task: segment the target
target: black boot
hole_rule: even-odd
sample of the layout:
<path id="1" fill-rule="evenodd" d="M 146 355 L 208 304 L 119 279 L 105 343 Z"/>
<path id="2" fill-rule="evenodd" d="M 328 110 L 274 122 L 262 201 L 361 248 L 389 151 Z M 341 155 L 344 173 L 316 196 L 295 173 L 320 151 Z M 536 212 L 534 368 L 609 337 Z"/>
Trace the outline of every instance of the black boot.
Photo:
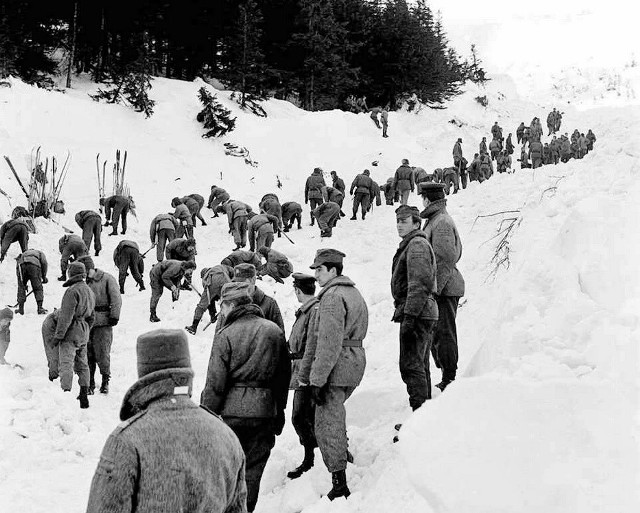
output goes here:
<path id="1" fill-rule="evenodd" d="M 106 375 L 102 375 L 102 381 L 100 389 L 100 393 L 104 394 L 108 394 L 109 392 L 109 386 L 110 376 Z"/>
<path id="2" fill-rule="evenodd" d="M 332 488 L 327 495 L 327 496 L 332 502 L 335 498 L 342 497 L 348 498 L 350 491 L 347 485 L 346 478 L 346 473 L 344 469 L 340 471 L 334 472 L 332 474 Z"/>
<path id="3" fill-rule="evenodd" d="M 18 307 L 14 312 L 14 313 L 22 315 L 24 315 L 24 303 L 20 303 L 19 302 Z"/>
<path id="4" fill-rule="evenodd" d="M 355 220 L 357 219 L 355 214 L 349 219 L 351 220 Z"/>
<path id="5" fill-rule="evenodd" d="M 85 386 L 81 386 L 79 396 L 76 398 L 79 400 L 81 409 L 85 409 L 89 408 L 89 404 L 88 395 L 89 387 Z"/>
<path id="6" fill-rule="evenodd" d="M 304 458 L 301 464 L 295 469 L 287 473 L 287 477 L 291 479 L 295 479 L 300 477 L 304 473 L 312 468 L 314 464 L 314 447 L 305 447 L 305 453 Z"/>
<path id="7" fill-rule="evenodd" d="M 447 379 L 441 379 L 443 380 L 439 383 L 435 385 L 438 388 L 443 392 L 445 389 L 453 380 Z"/>
<path id="8" fill-rule="evenodd" d="M 150 322 L 160 322 L 160 320 L 157 316 L 155 308 L 151 310 L 150 317 Z"/>
<path id="9" fill-rule="evenodd" d="M 139 291 L 143 291 L 146 290 L 145 286 L 143 281 L 141 280 L 142 281 L 138 282 L 139 287 Z"/>
<path id="10" fill-rule="evenodd" d="M 185 327 L 185 330 L 189 333 L 193 335 L 195 335 L 200 321 L 201 320 L 194 317 L 193 321 L 191 326 L 189 326 Z"/>
<path id="11" fill-rule="evenodd" d="M 42 303 L 42 301 L 38 301 L 37 304 L 37 313 L 40 315 L 47 314 L 48 312 L 47 310 L 43 308 Z"/>

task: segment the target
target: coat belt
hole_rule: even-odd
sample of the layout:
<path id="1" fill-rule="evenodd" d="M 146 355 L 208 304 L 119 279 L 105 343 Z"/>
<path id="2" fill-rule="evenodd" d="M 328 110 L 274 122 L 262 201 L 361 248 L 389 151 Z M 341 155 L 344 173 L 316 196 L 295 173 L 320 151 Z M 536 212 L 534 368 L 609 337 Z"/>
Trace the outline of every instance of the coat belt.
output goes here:
<path id="1" fill-rule="evenodd" d="M 344 339 L 342 343 L 342 347 L 362 347 L 362 340 L 350 339 Z"/>

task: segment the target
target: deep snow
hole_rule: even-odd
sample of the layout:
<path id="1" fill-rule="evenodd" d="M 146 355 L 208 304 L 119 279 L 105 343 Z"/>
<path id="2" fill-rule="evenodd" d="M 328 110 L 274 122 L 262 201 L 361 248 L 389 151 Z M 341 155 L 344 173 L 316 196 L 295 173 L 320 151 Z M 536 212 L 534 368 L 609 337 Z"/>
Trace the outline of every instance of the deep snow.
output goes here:
<path id="1" fill-rule="evenodd" d="M 368 362 L 364 380 L 347 404 L 350 445 L 356 461 L 348 469 L 351 498 L 331 504 L 320 496 L 330 489 L 330 477 L 318 456 L 315 468 L 294 482 L 284 477 L 303 455 L 290 423 L 277 442 L 262 481 L 258 512 L 502 512 L 629 512 L 638 510 L 638 361 L 640 285 L 636 264 L 640 257 L 636 234 L 640 211 L 638 107 L 581 109 L 548 96 L 545 104 L 532 101 L 508 76 L 497 76 L 483 90 L 473 87 L 442 110 L 390 114 L 389 139 L 383 139 L 368 117 L 338 111 L 308 114 L 283 101 L 270 100 L 265 107 L 270 117 L 264 120 L 238 110 L 223 91 L 217 97 L 238 115 L 237 130 L 222 140 L 201 140 L 196 92 L 204 84 L 155 79 L 151 96 L 157 101 L 156 113 L 148 120 L 124 107 L 93 103 L 86 94 L 90 85 L 79 80 L 67 94 L 40 91 L 13 80 L 13 87 L 0 89 L 0 146 L 25 178 L 30 150 L 41 145 L 44 156 L 71 152 L 73 160 L 63 195 L 69 213 L 57 221 L 74 230 L 73 214 L 79 209 L 97 208 L 96 153 L 113 163 L 115 148 L 128 149 L 127 178 L 137 205 L 139 223 L 132 219 L 127 237 L 148 248 L 148 223 L 155 214 L 169 210 L 171 197 L 196 192 L 205 196 L 214 182 L 255 207 L 263 193 L 276 191 L 282 201 L 302 201 L 304 181 L 314 166 L 337 170 L 347 183 L 366 166 L 381 185 L 405 157 L 428 170 L 450 164 L 452 143 L 460 136 L 468 158 L 496 119 L 509 132 L 536 115 L 544 121 L 552 105 L 565 110 L 562 131 L 593 129 L 598 138 L 596 149 L 583 160 L 495 177 L 449 198 L 449 210 L 458 225 L 464 247 L 460 268 L 467 283 L 467 294 L 459 311 L 460 379 L 412 416 L 397 368 L 397 328 L 390 320 L 393 310 L 389 287 L 391 259 L 398 244 L 392 207 L 376 207 L 366 221 L 340 221 L 332 239 L 321 241 L 305 210 L 303 230 L 288 233 L 296 245 L 277 238 L 274 247 L 288 255 L 297 271 L 307 270 L 317 247 L 335 247 L 346 252 L 345 273 L 355 281 L 370 307 L 370 328 L 365 344 Z M 7 360 L 20 363 L 25 370 L 0 367 L 0 502 L 3 511 L 55 512 L 80 511 L 85 507 L 90 481 L 104 441 L 116 424 L 121 396 L 136 379 L 135 340 L 138 334 L 157 327 L 182 327 L 190 323 L 197 297 L 187 292 L 173 305 L 165 293 L 159 305 L 160 326 L 148 323 L 149 292 L 137 293 L 129 278 L 120 325 L 114 329 L 112 393 L 92 396 L 90 410 L 80 411 L 74 397 L 48 382 L 38 316 L 29 297 L 26 316 L 15 319 Z M 57 243 L 63 228 L 40 219 L 30 245 L 46 251 L 51 268 L 45 303 L 50 310 L 60 302 Z M 216 264 L 234 247 L 223 219 L 212 220 L 208 227 L 196 228 L 199 267 Z M 506 210 L 518 210 L 519 223 L 510 240 L 510 267 L 491 275 L 496 231 L 501 219 L 514 214 L 476 218 Z M 196 400 L 204 381 L 213 330 L 202 333 L 203 322 L 197 336 L 190 337 Z M 289 331 L 297 306 L 289 279 L 283 287 L 267 280 L 258 286 L 278 299 Z M 14 246 L 0 269 L 0 304 L 15 303 Z M 259 168 L 248 167 L 242 159 L 223 155 L 226 140 L 248 147 Z M 115 274 L 111 254 L 119 239 L 104 235 L 98 267 Z M 15 182 L 3 162 L 0 183 L 17 204 L 25 204 Z M 404 421 L 400 444 L 391 444 L 394 423 Z M 482 93 L 489 97 L 489 108 L 481 108 L 473 98 Z M 11 209 L 0 195 L 0 215 L 6 217 Z M 419 198 L 412 194 L 411 203 L 420 206 Z M 276 174 L 284 185 L 276 190 Z"/>

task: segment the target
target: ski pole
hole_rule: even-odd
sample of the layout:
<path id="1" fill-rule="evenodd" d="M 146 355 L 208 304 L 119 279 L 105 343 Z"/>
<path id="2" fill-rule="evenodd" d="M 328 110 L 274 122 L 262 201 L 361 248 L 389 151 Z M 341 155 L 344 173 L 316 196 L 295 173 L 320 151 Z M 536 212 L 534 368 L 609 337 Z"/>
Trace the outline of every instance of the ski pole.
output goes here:
<path id="1" fill-rule="evenodd" d="M 9 166 L 19 184 L 23 191 L 27 199 L 29 199 L 29 195 L 26 190 L 22 182 L 17 174 L 17 173 L 8 156 L 4 156 L 4 158 Z"/>

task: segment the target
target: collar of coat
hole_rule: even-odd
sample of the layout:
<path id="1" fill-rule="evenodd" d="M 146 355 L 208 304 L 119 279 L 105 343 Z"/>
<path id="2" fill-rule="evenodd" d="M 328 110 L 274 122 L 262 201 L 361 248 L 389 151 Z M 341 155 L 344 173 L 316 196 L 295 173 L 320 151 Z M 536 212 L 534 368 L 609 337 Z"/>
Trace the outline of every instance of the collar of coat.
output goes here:
<path id="1" fill-rule="evenodd" d="M 317 298 L 319 301 L 323 295 L 332 287 L 341 285 L 344 286 L 355 286 L 355 284 L 349 277 L 342 275 L 344 276 L 338 276 L 329 281 L 321 290 L 318 295 Z"/>
<path id="2" fill-rule="evenodd" d="M 446 199 L 441 199 L 432 202 L 420 213 L 420 217 L 424 219 L 429 219 L 433 217 L 438 213 L 446 209 Z"/>
<path id="3" fill-rule="evenodd" d="M 91 278 L 87 278 L 87 282 L 97 282 L 101 280 L 104 276 L 105 274 L 103 270 L 96 268 L 95 269 L 95 273 L 93 277 Z"/>
<path id="4" fill-rule="evenodd" d="M 253 315 L 264 319 L 264 314 L 261 308 L 258 305 L 250 303 L 252 304 L 247 304 L 238 306 L 233 309 L 225 319 L 224 327 L 225 327 L 231 324 L 240 318 L 249 315 Z"/>
<path id="5" fill-rule="evenodd" d="M 69 287 L 77 283 L 84 282 L 85 278 L 81 275 L 77 275 L 70 278 L 66 281 L 63 283 L 63 287 Z"/>
<path id="6" fill-rule="evenodd" d="M 190 397 L 192 392 L 193 370 L 189 368 L 169 368 L 150 373 L 141 378 L 131 386 L 124 396 L 120 412 L 120 419 L 124 421 L 147 409 L 152 402 L 177 395 L 176 387 L 182 387 L 179 391 L 183 391 Z"/>
<path id="7" fill-rule="evenodd" d="M 398 253 L 402 251 L 409 243 L 413 239 L 417 237 L 421 237 L 426 239 L 426 235 L 424 231 L 419 228 L 412 231 L 405 235 L 401 241 L 398 249 Z"/>
<path id="8" fill-rule="evenodd" d="M 300 306 L 298 310 L 296 312 L 296 318 L 310 310 L 314 305 L 318 303 L 319 299 L 317 297 L 313 297 Z"/>

